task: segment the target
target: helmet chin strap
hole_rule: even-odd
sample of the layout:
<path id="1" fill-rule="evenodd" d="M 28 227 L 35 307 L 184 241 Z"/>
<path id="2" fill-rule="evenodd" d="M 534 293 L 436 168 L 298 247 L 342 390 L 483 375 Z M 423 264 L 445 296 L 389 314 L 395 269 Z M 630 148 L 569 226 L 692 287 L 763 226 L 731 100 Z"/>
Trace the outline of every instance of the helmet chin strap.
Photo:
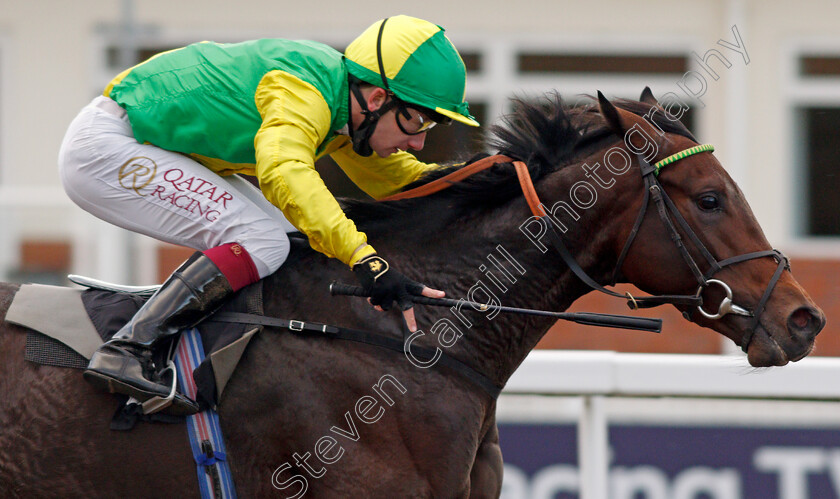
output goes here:
<path id="1" fill-rule="evenodd" d="M 349 80 L 350 96 L 351 101 L 349 107 L 352 111 L 352 100 L 354 96 L 364 117 L 361 124 L 354 129 L 352 125 L 352 117 L 348 125 L 348 130 L 352 143 L 353 150 L 361 156 L 367 157 L 374 153 L 370 144 L 370 140 L 382 115 L 391 109 L 395 104 L 395 100 L 391 99 L 386 102 L 377 110 L 371 110 L 368 108 L 367 101 L 361 91 L 358 80 L 354 77 L 350 75 Z"/>

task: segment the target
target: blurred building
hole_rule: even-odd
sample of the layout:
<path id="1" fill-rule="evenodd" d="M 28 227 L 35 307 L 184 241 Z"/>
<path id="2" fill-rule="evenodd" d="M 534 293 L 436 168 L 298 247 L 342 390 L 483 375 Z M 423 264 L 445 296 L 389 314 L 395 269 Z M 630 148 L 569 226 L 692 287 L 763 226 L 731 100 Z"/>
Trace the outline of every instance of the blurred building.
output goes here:
<path id="1" fill-rule="evenodd" d="M 689 109 L 683 117 L 701 141 L 715 144 L 717 156 L 744 191 L 770 241 L 793 258 L 794 274 L 828 314 L 829 323 L 818 342 L 818 355 L 840 355 L 840 308 L 835 297 L 840 289 L 840 167 L 835 132 L 840 126 L 840 4 L 829 0 L 778 1 L 736 0 L 623 2 L 618 0 L 501 2 L 493 0 L 428 1 L 402 6 L 367 0 L 351 2 L 203 1 L 99 0 L 21 2 L 0 0 L 0 276 L 3 280 L 63 283 L 65 273 L 80 273 L 107 280 L 139 284 L 161 281 L 190 251 L 165 245 L 106 225 L 74 206 L 64 194 L 57 175 L 56 157 L 65 129 L 76 114 L 119 71 L 160 51 L 203 40 L 230 42 L 262 37 L 310 38 L 341 48 L 375 19 L 402 12 L 442 24 L 462 53 L 469 70 L 468 97 L 474 114 L 487 125 L 509 110 L 511 96 L 535 98 L 554 88 L 572 103 L 601 90 L 608 96 L 636 98 L 647 84 L 657 96 L 670 96 Z M 542 343 L 545 347 L 716 353 L 724 349 L 719 335 L 686 325 L 675 312 L 666 312 L 666 333 L 660 336 L 569 327 L 553 330 Z M 481 150 L 482 132 L 454 125 L 447 135 L 430 136 L 423 160 L 447 160 Z M 340 196 L 359 194 L 328 161 L 318 164 L 327 182 Z M 588 295 L 574 309 L 626 313 L 621 302 Z"/>

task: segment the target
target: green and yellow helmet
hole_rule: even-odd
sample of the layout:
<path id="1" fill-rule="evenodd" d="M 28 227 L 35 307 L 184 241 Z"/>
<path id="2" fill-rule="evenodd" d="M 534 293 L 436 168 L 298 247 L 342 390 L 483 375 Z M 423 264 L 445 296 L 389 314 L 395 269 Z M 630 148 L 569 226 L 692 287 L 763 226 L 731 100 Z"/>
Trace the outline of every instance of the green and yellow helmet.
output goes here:
<path id="1" fill-rule="evenodd" d="M 350 74 L 363 81 L 390 90 L 399 99 L 407 103 L 432 110 L 446 117 L 471 126 L 480 125 L 469 113 L 468 104 L 465 100 L 466 68 L 457 50 L 445 35 L 443 28 L 427 21 L 404 15 L 378 20 L 352 42 L 345 51 L 346 66 Z"/>

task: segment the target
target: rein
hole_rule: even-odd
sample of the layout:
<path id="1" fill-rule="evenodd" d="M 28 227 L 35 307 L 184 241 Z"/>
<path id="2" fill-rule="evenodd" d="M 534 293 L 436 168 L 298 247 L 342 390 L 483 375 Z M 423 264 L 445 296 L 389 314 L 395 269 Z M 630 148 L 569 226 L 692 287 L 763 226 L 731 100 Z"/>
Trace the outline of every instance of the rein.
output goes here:
<path id="1" fill-rule="evenodd" d="M 421 186 L 380 199 L 379 201 L 391 201 L 423 197 L 427 196 L 448 188 L 466 178 L 491 167 L 498 163 L 506 163 L 514 160 L 509 157 L 501 155 L 493 155 L 481 159 L 465 166 L 443 177 L 434 180 Z"/>
<path id="2" fill-rule="evenodd" d="M 662 168 L 696 154 L 715 151 L 710 143 L 692 147 L 671 155 L 651 165 L 645 158 L 637 154 L 645 186 L 644 197 L 641 208 L 612 272 L 611 285 L 615 284 L 625 259 L 646 215 L 651 199 L 659 216 L 669 235 L 698 283 L 697 291 L 692 295 L 661 295 L 636 297 L 628 293 L 622 295 L 606 288 L 590 277 L 580 266 L 563 241 L 551 217 L 546 214 L 536 192 L 528 169 L 524 162 L 500 155 L 490 156 L 422 186 L 382 199 L 384 201 L 422 197 L 447 188 L 469 176 L 492 167 L 495 163 L 512 162 L 516 171 L 523 194 L 533 215 L 546 227 L 549 238 L 561 257 L 575 275 L 593 289 L 611 296 L 625 298 L 630 309 L 650 308 L 666 304 L 694 307 L 706 318 L 715 320 L 731 314 L 753 317 L 750 325 L 741 340 L 741 349 L 746 352 L 771 294 L 784 270 L 790 270 L 789 259 L 776 249 L 752 252 L 718 261 L 705 246 L 681 214 L 658 180 L 658 176 Z M 751 311 L 735 304 L 731 287 L 722 280 L 711 278 L 718 272 L 727 266 L 763 257 L 773 257 L 778 265 L 755 309 Z M 703 307 L 702 292 L 711 285 L 721 286 L 726 295 L 718 306 L 717 312 L 708 312 Z M 672 217 L 688 237 L 709 265 L 709 271 L 702 272 L 687 248 L 673 221 Z M 683 312 L 686 319 L 691 320 L 691 313 Z"/>

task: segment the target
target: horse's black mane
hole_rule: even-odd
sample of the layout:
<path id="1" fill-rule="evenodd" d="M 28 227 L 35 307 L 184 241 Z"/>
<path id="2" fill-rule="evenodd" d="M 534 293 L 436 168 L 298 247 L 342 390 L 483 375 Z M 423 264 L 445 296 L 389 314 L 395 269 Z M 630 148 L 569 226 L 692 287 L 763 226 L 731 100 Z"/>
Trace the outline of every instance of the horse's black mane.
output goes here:
<path id="1" fill-rule="evenodd" d="M 583 156 L 605 141 L 619 139 L 600 113 L 595 98 L 583 105 L 566 106 L 558 93 L 551 92 L 538 102 L 514 99 L 514 112 L 502 118 L 502 124 L 491 127 L 490 149 L 526 163 L 535 182 L 547 174 L 574 163 L 575 159 Z M 514 169 L 508 164 L 499 164 L 472 176 L 435 195 L 447 198 L 449 210 L 497 206 L 521 193 Z M 424 199 L 412 199 L 385 203 L 345 200 L 345 210 L 348 216 L 358 223 L 385 218 L 390 213 L 412 209 Z M 682 123 L 664 114 L 661 109 L 647 117 L 667 133 L 673 133 L 695 140 Z M 403 189 L 407 190 L 423 185 L 463 167 L 462 163 L 434 170 Z M 653 106 L 641 102 L 619 99 L 612 102 L 615 106 L 640 116 L 648 114 Z"/>

